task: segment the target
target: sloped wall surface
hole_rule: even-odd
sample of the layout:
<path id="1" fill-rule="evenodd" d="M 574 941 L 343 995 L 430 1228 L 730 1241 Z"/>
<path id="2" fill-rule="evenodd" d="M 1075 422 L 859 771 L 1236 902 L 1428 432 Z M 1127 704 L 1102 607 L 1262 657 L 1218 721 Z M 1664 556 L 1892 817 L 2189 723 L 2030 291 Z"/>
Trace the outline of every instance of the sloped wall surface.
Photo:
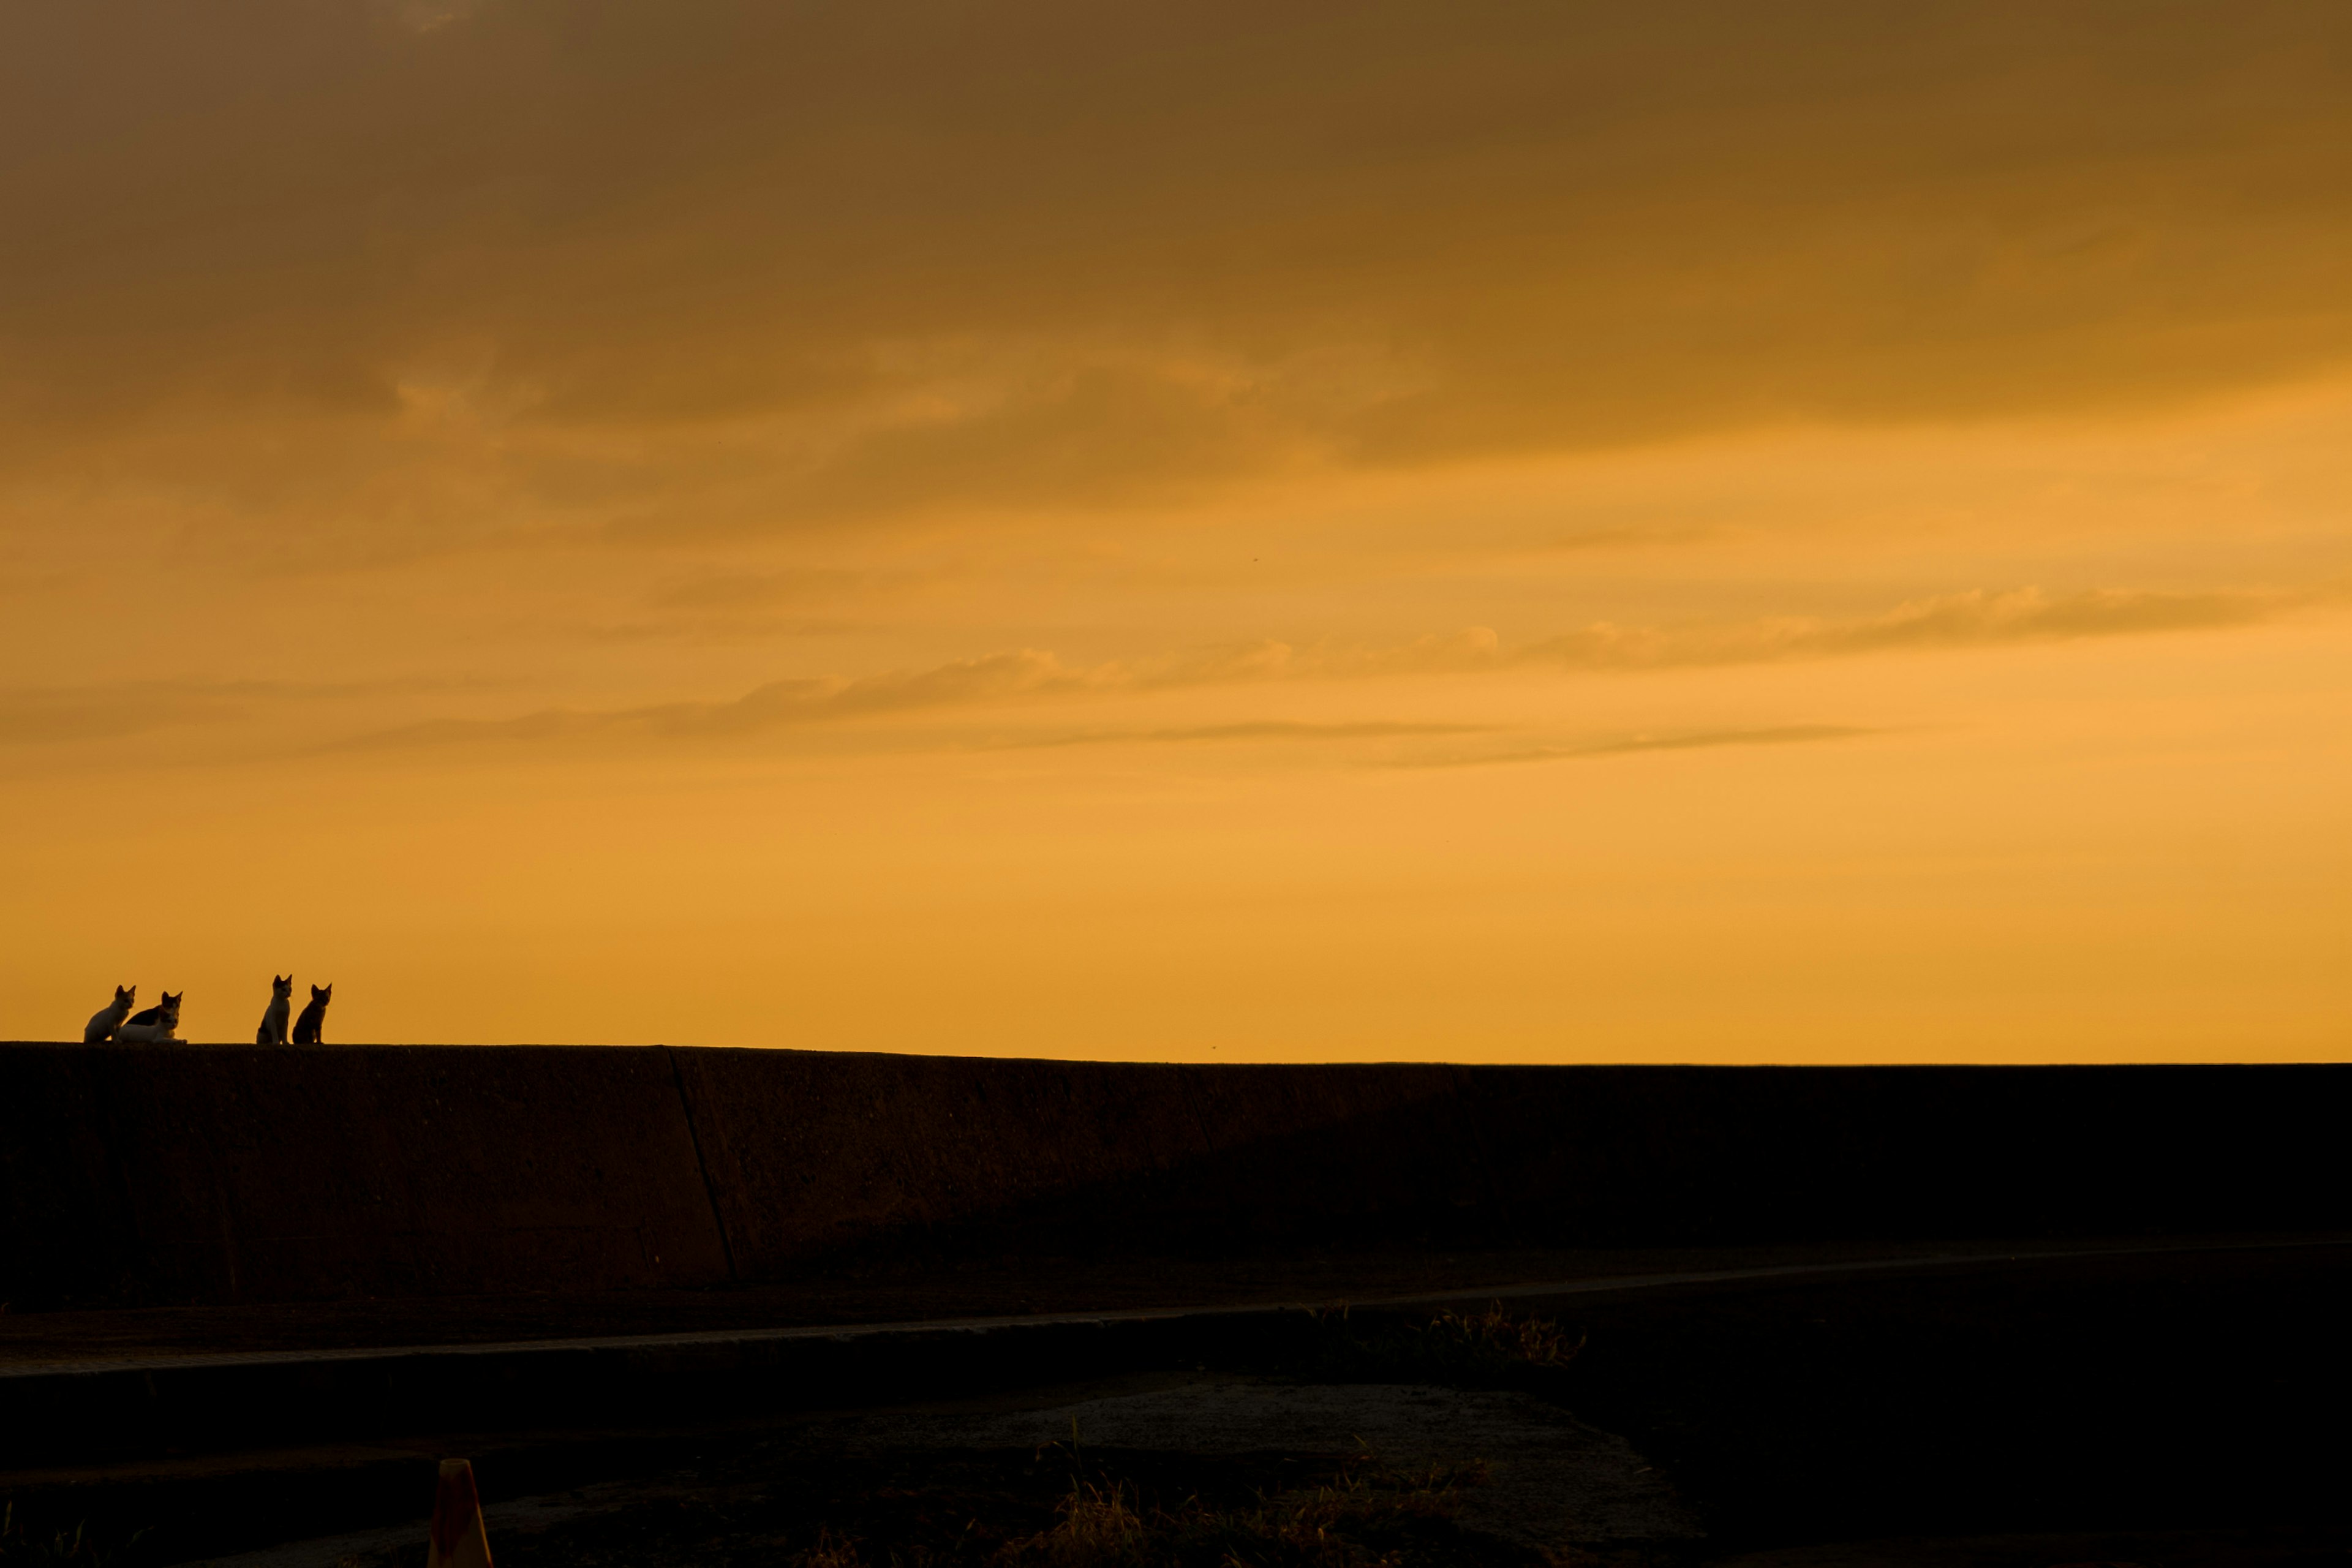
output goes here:
<path id="1" fill-rule="evenodd" d="M 1428 1183 L 1473 1204 L 1481 1174 L 1460 1158 L 1467 1141 L 1452 1069 L 1427 1066 L 1234 1068 L 755 1051 L 679 1050 L 680 1076 L 737 1268 L 745 1278 L 769 1278 L 797 1261 L 891 1237 L 930 1245 L 1066 1248 L 1179 1247 L 1297 1237 L 1328 1239 L 1332 1229 L 1423 1207 Z"/>
<path id="2" fill-rule="evenodd" d="M 660 1048 L 15 1047 L 0 1047 L 0 1295 L 18 1302 L 182 1302 L 692 1285 L 724 1280 L 728 1268 L 667 1053 Z"/>
<path id="3" fill-rule="evenodd" d="M 0 1300 L 38 1306 L 675 1288 L 782 1278 L 845 1256 L 1003 1251 L 1186 1254 L 1379 1242 L 1643 1245 L 1869 1237 L 1907 1239 L 2352 1228 L 2342 1130 L 2352 1109 L 2352 1068 L 2338 1067 L 1963 1068 L 1462 1068 L 1429 1065 L 1192 1067 L 692 1048 L 392 1047 L 258 1047 L 0 1045 Z"/>

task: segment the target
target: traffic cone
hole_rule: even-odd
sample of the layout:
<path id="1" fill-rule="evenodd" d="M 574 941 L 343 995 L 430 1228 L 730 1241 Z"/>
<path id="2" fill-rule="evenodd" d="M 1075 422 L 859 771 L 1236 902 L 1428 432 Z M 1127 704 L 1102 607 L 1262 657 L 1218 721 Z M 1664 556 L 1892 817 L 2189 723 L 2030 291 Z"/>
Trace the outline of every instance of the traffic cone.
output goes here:
<path id="1" fill-rule="evenodd" d="M 450 1458 L 440 1462 L 435 1504 L 430 1526 L 427 1568 L 492 1568 L 474 1476 L 467 1459 Z"/>

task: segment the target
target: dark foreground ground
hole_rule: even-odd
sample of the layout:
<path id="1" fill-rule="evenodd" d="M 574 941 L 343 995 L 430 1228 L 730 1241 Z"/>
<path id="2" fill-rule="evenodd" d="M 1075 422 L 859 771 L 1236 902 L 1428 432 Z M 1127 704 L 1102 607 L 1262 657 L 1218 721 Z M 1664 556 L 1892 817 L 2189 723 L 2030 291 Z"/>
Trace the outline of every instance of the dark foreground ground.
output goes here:
<path id="1" fill-rule="evenodd" d="M 1591 1340 L 1564 1392 L 1580 1415 L 1633 1437 L 1708 1510 L 1725 1538 L 1755 1544 L 1841 1534 L 2287 1524 L 2344 1528 L 2351 1498 L 2352 1247 L 2067 1260 L 1828 1283 L 1664 1292 L 1573 1312 Z"/>
<path id="2" fill-rule="evenodd" d="M 1202 1360 L 947 1402 L 625 1433 L 566 1446 L 563 1433 L 414 1434 L 377 1448 L 475 1455 L 501 1568 L 787 1564 L 798 1568 L 1527 1568 L 1578 1563 L 1783 1565 L 2318 1564 L 2352 1563 L 2352 1247 L 2338 1245 L 1958 1263 L 1903 1273 L 1738 1281 L 1511 1301 L 1502 1320 L 1429 1330 L 1430 1310 L 1295 1314 L 1258 1342 L 1226 1336 Z M 56 1538 L 74 1503 L 100 1494 L 22 1473 L 1 1480 L 24 1506 L 0 1562 L 182 1563 L 241 1544 L 181 1488 L 170 1510 L 134 1520 L 120 1489 L 79 1552 Z M 247 1563 L 415 1566 L 424 1561 L 421 1526 L 354 1519 L 351 1533 L 288 1545 Z M 1499 1284 L 1528 1258 L 1456 1268 Z M 283 1507 L 299 1515 L 299 1467 L 288 1467 Z"/>
<path id="3" fill-rule="evenodd" d="M 914 1253 L 897 1246 L 866 1258 L 851 1256 L 779 1281 L 702 1289 L 546 1292 L 0 1313 L 0 1368 L 182 1355 L 545 1341 L 562 1338 L 695 1333 L 1044 1314 L 1373 1300 L 1513 1282 L 1580 1279 L 1957 1255 L 2000 1258 L 2017 1250 L 2147 1247 L 2146 1240 L 1779 1244 L 1740 1247 L 1448 1248 L 1424 1241 L 1402 1246 L 1198 1257 L 1131 1256 L 1108 1237 L 1106 1250 L 1093 1257 Z M 2229 1237 L 2179 1238 L 2179 1246 L 2229 1245 Z"/>

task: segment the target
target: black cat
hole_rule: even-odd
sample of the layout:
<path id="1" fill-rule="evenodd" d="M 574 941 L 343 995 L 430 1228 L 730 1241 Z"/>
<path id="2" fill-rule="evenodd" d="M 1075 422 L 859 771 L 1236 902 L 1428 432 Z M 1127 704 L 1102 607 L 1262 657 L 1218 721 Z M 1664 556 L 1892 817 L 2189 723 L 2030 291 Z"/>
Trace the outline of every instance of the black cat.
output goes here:
<path id="1" fill-rule="evenodd" d="M 128 1043 L 152 1043 L 176 1041 L 175 1030 L 179 1021 L 183 994 L 176 994 L 163 993 L 160 1005 L 135 1014 L 118 1027 L 114 1037 L 116 1040 Z"/>
<path id="2" fill-rule="evenodd" d="M 325 987 L 311 985 L 310 1000 L 294 1025 L 292 1038 L 294 1044 L 320 1044 L 324 1015 L 333 989 L 331 984 Z"/>

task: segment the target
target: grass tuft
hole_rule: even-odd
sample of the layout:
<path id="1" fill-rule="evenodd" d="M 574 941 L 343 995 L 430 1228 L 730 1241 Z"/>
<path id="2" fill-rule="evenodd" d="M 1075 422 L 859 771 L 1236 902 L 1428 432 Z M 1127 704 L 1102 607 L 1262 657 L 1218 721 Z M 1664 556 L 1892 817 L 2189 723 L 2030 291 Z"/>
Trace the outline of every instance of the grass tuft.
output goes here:
<path id="1" fill-rule="evenodd" d="M 1441 1312 L 1427 1318 L 1380 1312 L 1353 1315 L 1343 1306 L 1317 1312 L 1308 1339 L 1299 1356 L 1283 1370 L 1318 1380 L 1435 1383 L 1453 1386 L 1518 1388 L 1551 1393 L 1586 1342 L 1547 1318 L 1513 1315 L 1496 1302 L 1482 1312 Z"/>
<path id="2" fill-rule="evenodd" d="M 1418 1473 L 1398 1473 L 1367 1453 L 1345 1463 L 1334 1477 L 1318 1485 L 1256 1496 L 1248 1506 L 1218 1508 L 1193 1498 L 1174 1508 L 1145 1508 L 1125 1483 L 1075 1478 L 1051 1530 L 1009 1542 L 995 1555 L 996 1568 L 1409 1568 L 1410 1564 L 1446 1561 L 1459 1554 L 1451 1522 L 1460 1489 L 1485 1481 L 1484 1465 Z"/>
<path id="3" fill-rule="evenodd" d="M 1585 1347 L 1586 1340 L 1581 1334 L 1570 1342 L 1565 1331 L 1555 1321 L 1542 1318 L 1512 1316 L 1497 1301 L 1482 1314 L 1439 1313 L 1420 1332 L 1450 1347 L 1458 1346 L 1467 1356 L 1534 1368 L 1563 1368 Z"/>
<path id="4" fill-rule="evenodd" d="M 102 1553 L 84 1525 L 38 1535 L 29 1533 L 17 1522 L 13 1501 L 0 1509 L 0 1564 L 7 1568 L 104 1568 L 114 1553 Z M 124 1543 L 127 1547 L 146 1533 L 143 1530 Z"/>
<path id="5" fill-rule="evenodd" d="M 998 1562 L 1007 1564 L 1037 1564 L 1044 1568 L 1118 1568 L 1121 1565 L 1139 1565 L 1150 1561 L 1151 1535 L 1125 1483 L 1114 1481 L 1106 1486 L 1074 1478 L 1071 1490 L 1058 1505 L 1056 1522 L 1048 1531 L 1008 1543 L 998 1554 Z"/>
<path id="6" fill-rule="evenodd" d="M 792 1557 L 793 1568 L 863 1568 L 863 1560 L 858 1550 L 859 1542 L 853 1538 L 834 1535 L 829 1528 L 821 1528 L 816 1541 L 810 1548 Z"/>

